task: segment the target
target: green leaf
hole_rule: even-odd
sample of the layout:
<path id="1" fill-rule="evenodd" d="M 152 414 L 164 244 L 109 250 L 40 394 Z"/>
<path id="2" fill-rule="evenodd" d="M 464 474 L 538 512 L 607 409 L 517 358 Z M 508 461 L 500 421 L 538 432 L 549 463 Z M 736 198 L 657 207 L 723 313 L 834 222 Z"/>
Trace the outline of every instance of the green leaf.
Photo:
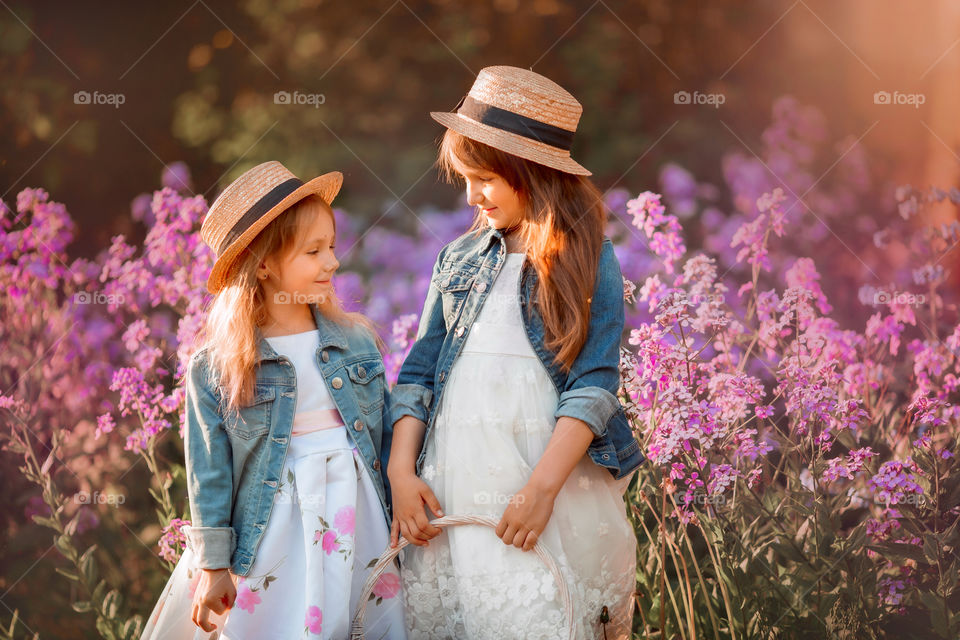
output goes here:
<path id="1" fill-rule="evenodd" d="M 66 569 L 60 567 L 56 567 L 55 570 L 62 575 L 73 581 L 79 581 L 79 576 L 75 573 Z"/>
<path id="2" fill-rule="evenodd" d="M 93 554 L 98 545 L 94 544 L 86 550 L 80 558 L 79 563 L 81 571 L 87 584 L 92 584 L 97 581 L 98 572 L 95 560 Z"/>
<path id="3" fill-rule="evenodd" d="M 72 608 L 76 611 L 80 613 L 85 613 L 91 611 L 92 607 L 90 601 L 80 601 L 72 603 Z"/>
<path id="4" fill-rule="evenodd" d="M 123 640 L 133 640 L 140 636 L 143 624 L 142 617 L 138 614 L 130 618 L 125 624 L 123 628 Z"/>
<path id="5" fill-rule="evenodd" d="M 61 554 L 72 561 L 76 560 L 77 553 L 72 544 L 70 537 L 66 535 L 58 535 L 54 537 L 54 543 L 56 547 Z"/>
<path id="6" fill-rule="evenodd" d="M 105 616 L 111 619 L 116 618 L 118 609 L 122 602 L 122 596 L 118 590 L 114 589 L 109 592 L 104 598 L 101 609 Z"/>
<path id="7" fill-rule="evenodd" d="M 31 516 L 34 522 L 40 525 L 47 527 L 56 531 L 59 531 L 59 524 L 54 518 L 42 516 L 35 514 Z"/>
<path id="8" fill-rule="evenodd" d="M 928 562 L 932 565 L 936 565 L 938 560 L 938 552 L 939 546 L 935 536 L 932 534 L 925 534 L 923 537 L 923 552 Z"/>

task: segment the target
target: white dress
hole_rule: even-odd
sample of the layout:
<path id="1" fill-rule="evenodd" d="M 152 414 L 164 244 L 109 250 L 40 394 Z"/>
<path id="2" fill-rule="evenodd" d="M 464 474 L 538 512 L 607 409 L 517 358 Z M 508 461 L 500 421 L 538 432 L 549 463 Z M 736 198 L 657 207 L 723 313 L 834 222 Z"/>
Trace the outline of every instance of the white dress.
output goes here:
<path id="1" fill-rule="evenodd" d="M 191 622 L 192 601 L 201 573 L 189 544 L 164 588 L 141 637 L 153 640 L 248 639 L 328 638 L 337 640 L 349 638 L 350 627 L 370 566 L 389 545 L 389 532 L 375 486 L 350 438 L 315 360 L 320 334 L 317 330 L 267 339 L 274 350 L 290 359 L 297 371 L 297 403 L 293 429 L 272 511 L 247 577 L 232 576 L 238 593 L 232 610 L 211 619 L 219 627 L 212 635 L 202 631 Z M 398 570 L 391 568 L 382 574 L 367 605 L 365 631 L 367 639 L 405 639 L 404 607 Z"/>
<path id="2" fill-rule="evenodd" d="M 531 346 L 520 315 L 519 282 L 524 255 L 510 252 L 452 369 L 426 449 L 421 476 L 436 495 L 445 514 L 477 514 L 501 517 L 510 496 L 525 484 L 552 435 L 559 398 L 553 382 Z M 532 551 L 526 552 L 503 543 L 490 527 L 463 525 L 445 529 L 424 548 L 408 545 L 402 553 L 401 573 L 407 604 L 407 628 L 410 639 L 487 639 L 538 638 L 554 640 L 567 637 L 568 626 L 552 575 Z M 606 638 L 610 640 L 630 638 L 636 563 L 636 537 L 627 517 L 623 496 L 630 477 L 618 480 L 584 454 L 559 492 L 551 518 L 540 538 L 563 569 L 573 601 L 577 639 Z M 610 620 L 605 626 L 599 620 L 605 606 Z"/>

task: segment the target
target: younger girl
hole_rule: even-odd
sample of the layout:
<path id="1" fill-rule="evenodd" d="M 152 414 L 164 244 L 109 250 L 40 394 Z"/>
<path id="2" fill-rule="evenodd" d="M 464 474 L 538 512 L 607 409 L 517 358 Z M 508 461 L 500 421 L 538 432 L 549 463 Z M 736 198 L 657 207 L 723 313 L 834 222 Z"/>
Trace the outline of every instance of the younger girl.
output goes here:
<path id="1" fill-rule="evenodd" d="M 388 469 L 394 500 L 391 546 L 401 534 L 415 545 L 404 548 L 401 574 L 406 594 L 408 631 L 411 638 L 566 638 L 567 621 L 551 574 L 530 551 L 539 539 L 559 562 L 572 596 L 577 639 L 630 637 L 637 545 L 622 496 L 642 457 L 619 401 L 619 350 L 624 323 L 623 280 L 611 243 L 603 234 L 606 217 L 601 194 L 585 176 L 590 173 L 569 156 L 570 143 L 581 113 L 580 104 L 557 84 L 531 71 L 510 67 L 485 67 L 454 113 L 431 113 L 446 128 L 438 160 L 448 175 L 464 179 L 468 202 L 478 208 L 472 229 L 442 249 L 434 267 L 417 336 L 391 393 L 395 435 Z M 437 516 L 447 514 L 482 514 L 500 518 L 497 529 L 463 525 L 442 531 L 429 523 L 428 509 Z"/>
<path id="2" fill-rule="evenodd" d="M 244 173 L 217 198 L 204 220 L 200 236 L 218 255 L 206 286 L 215 295 L 206 321 L 204 344 L 191 358 L 186 376 L 185 457 L 192 525 L 184 527 L 188 545 L 159 598 L 142 637 L 158 640 L 223 638 L 346 638 L 371 561 L 379 556 L 388 542 L 388 497 L 382 473 L 392 438 L 380 341 L 366 317 L 343 311 L 330 281 L 339 265 L 334 253 L 336 229 L 330 204 L 343 180 L 337 171 L 303 183 L 278 162 L 266 162 Z M 402 599 L 397 570 L 382 573 L 367 611 L 366 631 L 371 638 L 405 638 Z"/>

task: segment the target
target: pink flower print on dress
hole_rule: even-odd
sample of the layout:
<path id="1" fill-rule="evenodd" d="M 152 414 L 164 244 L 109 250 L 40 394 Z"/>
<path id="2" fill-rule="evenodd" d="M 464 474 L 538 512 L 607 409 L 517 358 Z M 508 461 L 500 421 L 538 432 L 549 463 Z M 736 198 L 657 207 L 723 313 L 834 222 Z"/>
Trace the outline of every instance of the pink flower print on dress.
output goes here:
<path id="1" fill-rule="evenodd" d="M 378 605 L 382 599 L 390 599 L 395 597 L 399 592 L 401 583 L 398 575 L 393 573 L 386 573 L 379 576 L 373 588 L 371 597 L 376 596 Z"/>
<path id="2" fill-rule="evenodd" d="M 323 534 L 322 543 L 323 550 L 329 555 L 340 548 L 340 544 L 337 540 L 337 537 L 334 531 L 328 531 Z"/>
<path id="3" fill-rule="evenodd" d="M 310 633 L 319 635 L 321 634 L 322 624 L 322 612 L 319 607 L 315 605 L 312 605 L 308 607 L 305 617 L 305 626 Z"/>
<path id="4" fill-rule="evenodd" d="M 341 534 L 348 535 L 354 534 L 355 530 L 355 509 L 351 506 L 347 505 L 340 508 L 336 514 L 334 520 L 334 526 L 339 530 Z"/>
<path id="5" fill-rule="evenodd" d="M 237 595 L 235 601 L 235 606 L 252 614 L 256 605 L 261 603 L 261 599 L 258 593 L 250 589 L 244 581 L 237 584 Z"/>

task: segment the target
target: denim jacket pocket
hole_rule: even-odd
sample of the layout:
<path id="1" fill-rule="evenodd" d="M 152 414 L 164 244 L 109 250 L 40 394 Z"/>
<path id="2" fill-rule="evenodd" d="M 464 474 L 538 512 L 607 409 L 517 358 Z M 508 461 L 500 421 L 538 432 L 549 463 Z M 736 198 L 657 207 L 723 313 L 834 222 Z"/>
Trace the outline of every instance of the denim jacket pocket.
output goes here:
<path id="1" fill-rule="evenodd" d="M 475 274 L 467 274 L 453 270 L 439 272 L 431 281 L 440 293 L 445 324 L 448 329 L 452 326 L 461 310 L 475 279 Z"/>
<path id="2" fill-rule="evenodd" d="M 271 385 L 256 385 L 255 395 L 252 403 L 239 409 L 239 416 L 234 415 L 224 422 L 224 426 L 228 433 L 244 439 L 250 439 L 262 436 L 268 433 L 270 428 L 273 407 L 276 396 L 276 388 Z"/>
<path id="3" fill-rule="evenodd" d="M 366 360 L 362 360 L 345 366 L 347 374 L 352 382 L 361 412 L 368 414 L 378 413 L 384 405 L 385 377 L 385 368 L 381 358 L 377 357 Z"/>

